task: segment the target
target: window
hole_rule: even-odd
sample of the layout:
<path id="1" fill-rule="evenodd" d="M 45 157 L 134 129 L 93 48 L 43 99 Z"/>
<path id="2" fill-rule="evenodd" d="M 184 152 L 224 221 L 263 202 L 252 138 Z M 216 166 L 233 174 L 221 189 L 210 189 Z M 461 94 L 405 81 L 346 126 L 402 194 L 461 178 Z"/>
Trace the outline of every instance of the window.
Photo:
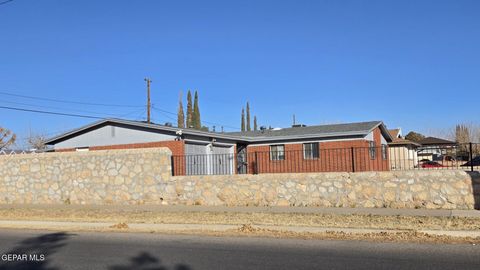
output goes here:
<path id="1" fill-rule="evenodd" d="M 317 143 L 304 143 L 303 146 L 304 155 L 304 159 L 318 159 L 319 157 L 319 144 Z"/>
<path id="2" fill-rule="evenodd" d="M 284 145 L 274 145 L 270 146 L 270 160 L 285 160 L 285 156 Z"/>
<path id="3" fill-rule="evenodd" d="M 382 151 L 382 156 L 383 160 L 387 160 L 387 145 L 385 145 L 383 144 L 381 149 Z"/>
<path id="4" fill-rule="evenodd" d="M 369 149 L 370 157 L 371 159 L 375 159 L 376 157 L 376 152 L 375 143 L 374 141 L 370 141 L 369 144 Z"/>

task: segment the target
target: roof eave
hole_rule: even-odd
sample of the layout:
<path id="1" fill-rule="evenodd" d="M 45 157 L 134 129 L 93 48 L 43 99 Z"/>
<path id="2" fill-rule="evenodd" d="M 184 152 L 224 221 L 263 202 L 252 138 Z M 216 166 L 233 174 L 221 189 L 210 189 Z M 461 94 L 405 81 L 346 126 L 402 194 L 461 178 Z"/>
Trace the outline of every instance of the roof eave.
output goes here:
<path id="1" fill-rule="evenodd" d="M 219 134 L 221 133 L 216 133 L 186 129 L 164 126 L 148 123 L 135 122 L 128 120 L 119 119 L 111 118 L 103 119 L 84 126 L 82 127 L 54 137 L 46 141 L 46 145 L 52 145 L 67 139 L 68 137 L 94 127 L 108 123 L 112 123 L 128 125 L 149 128 L 157 130 L 168 131 L 173 132 L 182 131 L 182 134 L 201 136 L 223 139 L 229 140 L 240 141 L 246 141 L 243 138 L 234 136 Z"/>
<path id="2" fill-rule="evenodd" d="M 382 133 L 382 134 L 387 141 L 387 143 L 389 142 L 393 142 L 393 139 L 390 133 L 384 124 L 383 121 L 378 121 L 378 124 L 371 128 L 369 132 L 372 132 L 375 128 L 379 127 Z"/>

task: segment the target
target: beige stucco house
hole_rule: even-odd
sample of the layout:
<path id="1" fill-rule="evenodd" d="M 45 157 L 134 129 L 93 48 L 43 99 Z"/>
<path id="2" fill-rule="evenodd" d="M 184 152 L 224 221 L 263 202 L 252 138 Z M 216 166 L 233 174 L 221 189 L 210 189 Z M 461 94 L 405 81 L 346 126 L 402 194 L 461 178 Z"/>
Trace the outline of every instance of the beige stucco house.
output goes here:
<path id="1" fill-rule="evenodd" d="M 389 148 L 389 152 L 390 170 L 405 170 L 417 168 L 419 162 L 417 153 L 417 149 L 420 145 L 420 144 L 407 140 L 403 137 L 401 133 L 401 129 L 388 130 L 394 141 L 388 143 Z"/>

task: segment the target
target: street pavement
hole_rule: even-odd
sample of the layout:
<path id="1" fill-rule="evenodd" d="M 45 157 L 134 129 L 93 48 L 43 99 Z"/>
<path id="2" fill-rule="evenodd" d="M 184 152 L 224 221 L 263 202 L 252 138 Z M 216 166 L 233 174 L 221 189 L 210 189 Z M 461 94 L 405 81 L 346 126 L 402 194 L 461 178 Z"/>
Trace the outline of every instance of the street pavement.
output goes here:
<path id="1" fill-rule="evenodd" d="M 1 229 L 0 234 L 0 270 L 23 269 L 45 270 L 50 269 L 106 269 L 115 270 L 138 269 L 162 270 L 239 269 L 430 269 L 480 269 L 480 246 L 468 244 L 422 244 L 400 243 L 380 243 L 364 241 L 337 241 L 236 237 L 215 237 L 137 233 L 81 233 Z"/>

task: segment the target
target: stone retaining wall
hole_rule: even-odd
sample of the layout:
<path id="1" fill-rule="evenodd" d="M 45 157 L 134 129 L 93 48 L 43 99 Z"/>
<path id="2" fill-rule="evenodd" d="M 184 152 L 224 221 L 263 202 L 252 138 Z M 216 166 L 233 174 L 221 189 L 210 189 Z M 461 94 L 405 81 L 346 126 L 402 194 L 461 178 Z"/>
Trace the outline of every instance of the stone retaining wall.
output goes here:
<path id="1" fill-rule="evenodd" d="M 46 153 L 42 154 L 23 154 L 8 156 L 0 156 L 0 203 L 23 203 L 28 204 L 35 203 L 100 204 L 142 204 L 150 195 L 154 196 L 158 191 L 157 187 L 166 179 L 171 177 L 170 157 L 171 153 L 167 148 L 118 150 L 83 152 Z"/>
<path id="2" fill-rule="evenodd" d="M 167 202 L 186 204 L 217 205 L 224 205 L 239 206 L 243 205 L 280 206 L 312 206 L 335 207 L 382 207 L 405 208 L 450 209 L 474 209 L 475 199 L 473 192 L 473 185 L 477 191 L 476 202 L 480 201 L 480 177 L 477 173 L 470 175 L 463 171 L 409 171 L 387 172 L 333 173 L 281 174 L 244 175 L 228 176 L 189 176 L 175 177 L 169 181 L 169 185 L 175 188 L 176 192 L 164 196 Z"/>
<path id="3" fill-rule="evenodd" d="M 339 173 L 271 174 L 249 175 L 201 176 L 171 176 L 170 151 L 165 148 L 150 149 L 116 150 L 88 152 L 54 153 L 8 156 L 0 156 L 0 203 L 5 204 L 15 203 L 80 204 L 163 204 L 253 206 L 312 206 L 335 207 L 379 207 L 449 209 L 473 209 L 476 201 L 478 206 L 480 199 L 480 175 L 476 173 L 467 174 L 463 171 L 437 170 L 421 171 Z"/>

